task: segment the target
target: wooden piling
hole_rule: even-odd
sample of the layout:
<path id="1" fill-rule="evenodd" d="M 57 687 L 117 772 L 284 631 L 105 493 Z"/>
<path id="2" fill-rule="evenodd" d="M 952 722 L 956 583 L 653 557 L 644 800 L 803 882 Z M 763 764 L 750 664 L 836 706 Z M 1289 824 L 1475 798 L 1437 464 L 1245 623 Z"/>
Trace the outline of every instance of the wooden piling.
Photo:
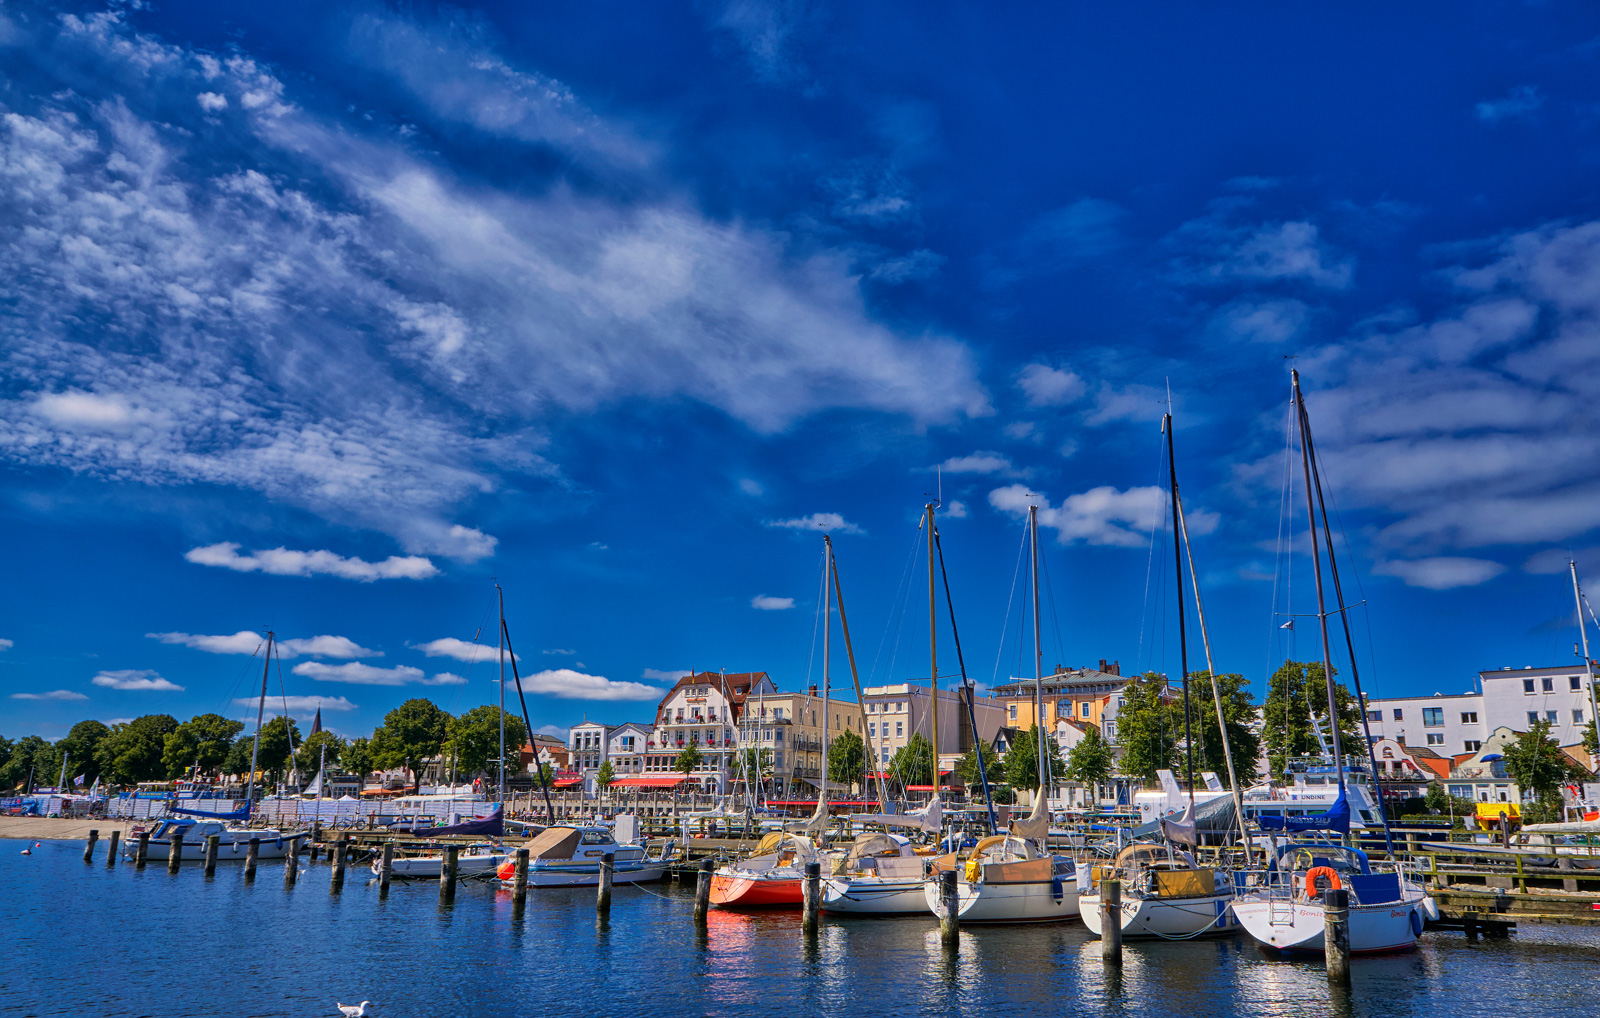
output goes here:
<path id="1" fill-rule="evenodd" d="M 210 877 L 214 875 L 220 843 L 220 836 L 215 833 L 206 837 L 203 861 L 204 876 Z"/>
<path id="2" fill-rule="evenodd" d="M 243 874 L 246 881 L 251 881 L 255 879 L 259 853 L 260 841 L 259 837 L 251 837 L 248 842 Z"/>
<path id="3" fill-rule="evenodd" d="M 181 863 L 184 841 L 184 836 L 182 830 L 175 830 L 170 836 L 169 843 L 168 870 L 169 874 L 178 873 Z"/>
<path id="4" fill-rule="evenodd" d="M 459 845 L 451 844 L 444 847 L 439 880 L 439 896 L 441 902 L 453 901 L 456 889 L 458 863 Z"/>
<path id="5" fill-rule="evenodd" d="M 1102 927 L 1102 958 L 1105 963 L 1119 966 L 1122 962 L 1122 944 L 1121 880 L 1114 877 L 1105 877 L 1100 883 L 1100 916 Z"/>
<path id="6" fill-rule="evenodd" d="M 710 895 L 714 866 L 714 861 L 709 858 L 701 859 L 698 870 L 694 908 L 694 920 L 697 926 L 705 928 L 707 924 L 710 899 Z"/>
<path id="7" fill-rule="evenodd" d="M 809 936 L 817 933 L 821 901 L 821 865 L 815 861 L 804 865 L 803 894 L 803 932 Z"/>
<path id="8" fill-rule="evenodd" d="M 1326 891 L 1324 896 L 1325 926 L 1324 948 L 1326 960 L 1327 977 L 1330 983 L 1345 986 L 1350 985 L 1349 954 L 1349 912 L 1348 908 L 1349 892 L 1341 887 Z"/>
<path id="9" fill-rule="evenodd" d="M 959 895 L 957 887 L 958 876 L 954 869 L 943 871 L 939 874 L 940 887 L 939 898 L 939 918 L 941 941 L 946 949 L 955 950 L 959 943 Z"/>
<path id="10" fill-rule="evenodd" d="M 330 880 L 330 893 L 337 893 L 342 890 L 347 863 L 348 843 L 345 837 L 342 835 L 332 850 L 333 868 Z"/>
<path id="11" fill-rule="evenodd" d="M 611 903 L 615 861 L 615 854 L 608 852 L 603 854 L 600 866 L 596 905 L 598 918 L 608 919 Z"/>
<path id="12" fill-rule="evenodd" d="M 288 888 L 296 885 L 298 873 L 299 855 L 301 844 L 300 840 L 296 838 L 289 838 L 286 847 L 284 875 L 284 886 Z"/>
<path id="13" fill-rule="evenodd" d="M 99 833 L 97 829 L 91 829 L 87 838 L 85 850 L 83 856 L 83 860 L 86 864 L 91 862 Z"/>
<path id="14" fill-rule="evenodd" d="M 513 888 L 513 902 L 519 904 L 525 901 L 527 893 L 530 852 L 528 848 L 518 848 L 516 852 Z"/>
<path id="15" fill-rule="evenodd" d="M 143 868 L 146 862 L 148 850 L 149 835 L 149 831 L 141 831 L 138 838 L 135 850 L 135 862 L 136 868 Z"/>
<path id="16" fill-rule="evenodd" d="M 392 874 L 392 865 L 394 853 L 394 842 L 390 841 L 384 844 L 382 851 L 379 878 L 380 892 L 386 893 L 390 885 Z"/>
<path id="17" fill-rule="evenodd" d="M 120 829 L 114 827 L 110 833 L 108 841 L 107 868 L 115 866 L 117 859 L 118 846 L 120 838 Z"/>

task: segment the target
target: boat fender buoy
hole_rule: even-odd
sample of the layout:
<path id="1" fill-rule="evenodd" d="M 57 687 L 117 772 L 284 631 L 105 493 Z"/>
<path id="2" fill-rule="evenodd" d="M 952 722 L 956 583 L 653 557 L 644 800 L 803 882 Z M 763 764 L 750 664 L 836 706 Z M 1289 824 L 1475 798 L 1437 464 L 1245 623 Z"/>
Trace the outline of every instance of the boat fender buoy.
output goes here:
<path id="1" fill-rule="evenodd" d="M 974 884 L 978 882 L 981 871 L 981 865 L 978 859 L 974 858 L 968 860 L 966 867 L 966 879 L 969 884 Z"/>
<path id="2" fill-rule="evenodd" d="M 1414 936 L 1419 936 L 1423 933 L 1424 924 L 1420 911 L 1413 909 L 1410 915 L 1410 923 Z"/>
<path id="3" fill-rule="evenodd" d="M 1316 881 L 1320 877 L 1326 877 L 1329 882 L 1329 889 L 1333 890 L 1342 889 L 1342 883 L 1336 871 L 1327 866 L 1315 866 L 1306 873 L 1305 886 L 1305 894 L 1308 899 L 1315 898 L 1319 892 Z"/>
<path id="4" fill-rule="evenodd" d="M 515 862 L 507 862 L 498 867 L 496 874 L 497 878 L 501 880 L 512 880 L 515 875 Z"/>

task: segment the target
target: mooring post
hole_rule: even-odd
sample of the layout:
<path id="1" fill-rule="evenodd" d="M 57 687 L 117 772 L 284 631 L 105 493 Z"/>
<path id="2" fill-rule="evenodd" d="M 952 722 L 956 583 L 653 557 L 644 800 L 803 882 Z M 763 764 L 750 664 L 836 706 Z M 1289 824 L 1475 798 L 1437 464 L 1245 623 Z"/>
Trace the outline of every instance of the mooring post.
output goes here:
<path id="1" fill-rule="evenodd" d="M 602 855 L 599 876 L 596 905 L 598 918 L 608 919 L 611 903 L 614 874 L 615 854 L 608 852 Z"/>
<path id="2" fill-rule="evenodd" d="M 214 875 L 220 843 L 220 835 L 214 834 L 206 836 L 203 860 L 203 871 L 205 876 L 210 877 Z"/>
<path id="3" fill-rule="evenodd" d="M 1479 934 L 1479 927 L 1476 910 L 1470 909 L 1463 912 L 1463 929 L 1467 940 L 1474 942 L 1478 940 Z"/>
<path id="4" fill-rule="evenodd" d="M 384 844 L 382 851 L 379 878 L 380 893 L 387 893 L 390 884 L 392 873 L 392 865 L 394 853 L 394 841 L 389 841 Z"/>
<path id="5" fill-rule="evenodd" d="M 109 835 L 108 842 L 107 867 L 110 868 L 116 865 L 118 847 L 121 833 L 119 828 L 113 828 Z"/>
<path id="6" fill-rule="evenodd" d="M 143 868 L 146 862 L 148 850 L 149 836 L 149 831 L 141 831 L 138 838 L 135 850 L 135 864 L 137 868 Z"/>
<path id="7" fill-rule="evenodd" d="M 441 903 L 453 901 L 456 887 L 459 845 L 451 844 L 444 847 L 443 856 L 439 880 L 439 895 Z"/>
<path id="8" fill-rule="evenodd" d="M 803 932 L 809 936 L 817 934 L 821 899 L 821 865 L 816 861 L 804 865 L 803 898 Z"/>
<path id="9" fill-rule="evenodd" d="M 513 887 L 513 903 L 521 904 L 525 901 L 527 893 L 530 850 L 526 848 L 518 848 L 516 854 Z"/>
<path id="10" fill-rule="evenodd" d="M 251 881 L 255 879 L 259 853 L 260 841 L 259 837 L 251 837 L 248 842 L 243 875 L 246 881 Z"/>
<path id="11" fill-rule="evenodd" d="M 342 885 L 344 881 L 347 862 L 348 844 L 345 836 L 343 832 L 333 848 L 333 868 L 330 880 L 330 893 L 337 893 L 342 890 Z"/>
<path id="12" fill-rule="evenodd" d="M 311 827 L 311 846 L 310 857 L 312 862 L 316 861 L 319 846 L 322 841 L 322 825 L 320 818 L 313 820 Z"/>
<path id="13" fill-rule="evenodd" d="M 83 857 L 84 863 L 91 863 L 99 833 L 97 829 L 91 829 L 89 832 Z"/>
<path id="14" fill-rule="evenodd" d="M 296 838 L 289 838 L 286 848 L 284 875 L 284 884 L 286 888 L 295 886 L 297 880 L 300 848 L 301 842 Z"/>
<path id="15" fill-rule="evenodd" d="M 1348 890 L 1341 888 L 1327 890 L 1324 898 L 1325 920 L 1325 951 L 1327 976 L 1330 983 L 1346 986 L 1350 985 L 1349 954 L 1349 929 Z"/>
<path id="16" fill-rule="evenodd" d="M 1100 916 L 1102 927 L 1102 957 L 1104 962 L 1115 965 L 1122 964 L 1122 941 L 1121 880 L 1115 877 L 1107 877 L 1101 880 L 1100 893 Z"/>
<path id="17" fill-rule="evenodd" d="M 702 928 L 707 926 L 713 873 L 715 862 L 710 857 L 700 860 L 698 872 L 693 914 L 696 925 Z"/>
<path id="18" fill-rule="evenodd" d="M 942 944 L 946 949 L 953 950 L 957 949 L 959 942 L 959 907 L 958 876 L 954 868 L 939 873 L 939 924 Z"/>
<path id="19" fill-rule="evenodd" d="M 170 874 L 177 873 L 180 867 L 184 841 L 183 831 L 175 830 L 171 835 L 169 841 L 169 852 L 167 869 Z"/>

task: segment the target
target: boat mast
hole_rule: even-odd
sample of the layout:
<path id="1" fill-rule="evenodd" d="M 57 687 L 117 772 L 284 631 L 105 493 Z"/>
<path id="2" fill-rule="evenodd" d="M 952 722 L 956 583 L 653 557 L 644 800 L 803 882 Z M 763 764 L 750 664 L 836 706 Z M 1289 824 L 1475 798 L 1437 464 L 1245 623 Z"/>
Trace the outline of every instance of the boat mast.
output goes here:
<path id="1" fill-rule="evenodd" d="M 503 588 L 496 582 L 497 597 L 501 622 L 498 644 L 499 670 L 498 684 L 499 690 L 499 757 L 498 780 L 498 801 L 504 803 L 506 786 L 505 771 L 506 748 L 505 743 L 505 688 L 504 681 L 505 659 L 505 642 Z M 535 762 L 538 767 L 537 749 L 535 749 Z M 531 730 L 528 734 L 531 743 Z"/>
<path id="2" fill-rule="evenodd" d="M 1042 639 L 1040 630 L 1039 575 L 1038 571 L 1039 561 L 1037 523 L 1037 505 L 1029 505 L 1030 559 L 1032 584 L 1035 673 L 1035 716 L 1038 733 L 1037 756 L 1037 771 L 1040 782 L 1039 795 L 1047 800 L 1049 775 L 1046 748 L 1044 717 L 1042 707 Z M 1049 810 L 1047 801 L 1044 809 Z"/>
<path id="3" fill-rule="evenodd" d="M 261 691 L 258 703 L 258 719 L 252 746 L 250 769 L 247 785 L 246 805 L 245 809 L 247 817 L 252 809 L 257 760 L 262 726 L 264 715 L 264 706 L 268 683 L 275 633 L 269 630 L 267 634 L 267 641 L 263 672 Z"/>
<path id="4" fill-rule="evenodd" d="M 1291 369 L 1293 397 L 1297 411 L 1307 503 L 1309 534 L 1313 564 L 1330 733 L 1336 776 L 1341 795 L 1346 790 L 1340 741 L 1339 717 L 1334 689 L 1334 680 L 1325 601 L 1308 432 L 1309 424 L 1297 369 Z"/>
<path id="5" fill-rule="evenodd" d="M 1583 602 L 1574 560 L 1569 560 L 1569 570 L 1571 574 L 1582 651 L 1589 688 L 1591 704 L 1591 722 L 1595 727 L 1597 738 L 1600 738 L 1600 708 L 1597 708 L 1597 696 L 1595 688 L 1595 677 L 1591 659 L 1587 634 L 1587 628 L 1583 622 Z"/>
<path id="6" fill-rule="evenodd" d="M 546 808 L 549 825 L 553 826 L 557 823 L 549 792 L 549 785 L 544 773 L 537 745 L 532 743 L 533 730 L 520 680 L 520 673 L 503 611 L 503 592 L 501 598 L 500 631 L 506 654 L 510 660 L 513 676 L 529 742 L 533 749 L 534 762 Z"/>
<path id="7" fill-rule="evenodd" d="M 988 812 L 990 833 L 997 833 L 998 825 L 991 793 L 975 713 L 973 684 L 966 670 L 954 614 L 953 600 L 942 552 L 942 541 L 936 528 L 934 538 L 939 550 L 940 573 L 947 604 L 947 612 L 952 625 L 953 641 L 958 660 L 968 719 L 973 738 L 973 748 L 977 761 Z"/>
<path id="8" fill-rule="evenodd" d="M 840 615 L 842 632 L 858 704 L 864 709 L 864 698 L 850 636 L 837 566 L 837 561 L 831 552 L 831 537 L 824 535 L 830 550 L 829 560 L 835 601 Z M 864 763 L 870 763 L 874 771 L 878 770 L 877 750 L 867 743 Z M 882 781 L 880 777 L 876 782 L 880 813 L 888 814 Z"/>
<path id="9" fill-rule="evenodd" d="M 934 535 L 934 520 L 935 504 L 931 502 L 925 505 L 925 517 L 927 544 L 928 597 L 930 636 L 930 715 L 933 781 L 933 799 L 937 799 L 940 793 L 938 701 L 936 606 L 935 568 L 936 542 Z"/>
<path id="10" fill-rule="evenodd" d="M 1170 412 L 1163 416 L 1162 428 L 1166 436 L 1174 535 L 1174 552 L 1176 567 L 1177 606 L 1184 715 L 1186 769 L 1191 821 L 1195 804 L 1193 757 L 1193 739 L 1189 677 L 1187 661 L 1186 622 L 1183 591 L 1184 584 L 1182 542 L 1180 530 L 1178 502 L 1179 493 L 1174 454 L 1173 419 Z"/>
<path id="11" fill-rule="evenodd" d="M 823 727 L 819 795 L 819 800 L 825 799 L 829 768 L 829 695 L 831 683 L 831 627 L 832 591 L 826 579 L 832 564 L 832 545 L 825 533 L 825 541 L 823 626 L 824 646 L 823 671 Z"/>

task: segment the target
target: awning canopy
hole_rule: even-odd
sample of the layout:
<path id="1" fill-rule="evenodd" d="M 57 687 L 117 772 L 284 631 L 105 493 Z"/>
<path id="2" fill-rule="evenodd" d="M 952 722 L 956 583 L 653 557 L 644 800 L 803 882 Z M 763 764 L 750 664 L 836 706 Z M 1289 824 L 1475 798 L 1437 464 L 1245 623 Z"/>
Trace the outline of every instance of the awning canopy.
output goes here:
<path id="1" fill-rule="evenodd" d="M 673 788 L 683 783 L 688 779 L 682 776 L 633 776 L 616 779 L 611 783 L 611 787 L 658 788 Z"/>
<path id="2" fill-rule="evenodd" d="M 568 788 L 580 784 L 583 778 L 561 778 L 552 781 L 552 787 L 559 788 Z"/>

